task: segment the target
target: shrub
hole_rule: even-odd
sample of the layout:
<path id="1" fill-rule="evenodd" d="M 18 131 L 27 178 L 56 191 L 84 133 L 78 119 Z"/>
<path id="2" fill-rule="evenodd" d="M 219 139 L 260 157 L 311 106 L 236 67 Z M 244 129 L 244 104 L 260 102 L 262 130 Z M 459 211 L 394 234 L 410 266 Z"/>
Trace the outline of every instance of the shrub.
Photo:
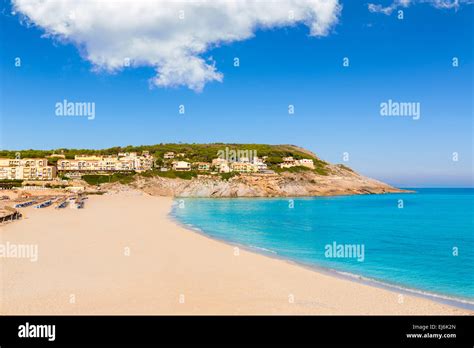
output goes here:
<path id="1" fill-rule="evenodd" d="M 320 166 L 317 166 L 315 170 L 314 170 L 317 174 L 326 176 L 329 175 L 329 171 L 324 167 Z"/>
<path id="2" fill-rule="evenodd" d="M 227 173 L 220 173 L 220 175 L 221 179 L 226 180 L 228 180 L 233 177 L 240 175 L 240 173 L 236 172 L 231 172 Z"/>
<path id="3" fill-rule="evenodd" d="M 339 167 L 345 170 L 352 172 L 354 172 L 352 169 L 342 164 L 338 164 Z"/>
<path id="4" fill-rule="evenodd" d="M 288 172 L 295 173 L 308 171 L 312 170 L 310 168 L 303 166 L 298 166 L 287 168 L 281 168 L 277 166 L 278 167 L 273 167 L 274 170 L 279 173 L 284 172 Z"/>
<path id="5" fill-rule="evenodd" d="M 108 183 L 119 182 L 122 184 L 128 184 L 134 181 L 135 179 L 134 177 L 135 173 L 115 173 L 111 175 L 83 175 L 82 178 L 86 182 L 91 185 L 99 185 L 104 183 Z"/>
<path id="6" fill-rule="evenodd" d="M 197 177 L 198 173 L 197 171 L 174 171 L 171 170 L 163 172 L 159 171 L 154 172 L 154 176 L 155 175 L 162 177 L 174 179 L 175 178 L 179 178 L 187 180 L 191 180 L 192 178 Z"/>

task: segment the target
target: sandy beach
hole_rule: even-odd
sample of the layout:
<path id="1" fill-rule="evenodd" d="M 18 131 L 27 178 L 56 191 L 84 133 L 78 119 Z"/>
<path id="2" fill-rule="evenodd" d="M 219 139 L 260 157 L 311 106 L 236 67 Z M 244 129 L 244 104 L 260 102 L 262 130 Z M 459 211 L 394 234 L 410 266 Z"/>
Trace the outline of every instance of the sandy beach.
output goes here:
<path id="1" fill-rule="evenodd" d="M 234 246 L 208 238 L 178 225 L 168 215 L 172 206 L 172 198 L 149 196 L 139 192 L 131 191 L 118 194 L 90 196 L 84 209 L 23 209 L 24 219 L 0 227 L 0 243 L 5 244 L 34 244 L 38 246 L 38 260 L 34 262 L 25 258 L 0 258 L 0 313 L 5 314 L 322 314 L 377 314 L 396 315 L 435 314 L 445 315 L 468 314 L 472 312 L 442 304 L 423 298 L 399 293 L 351 281 L 315 271 L 284 261 L 240 249 L 237 254 Z"/>

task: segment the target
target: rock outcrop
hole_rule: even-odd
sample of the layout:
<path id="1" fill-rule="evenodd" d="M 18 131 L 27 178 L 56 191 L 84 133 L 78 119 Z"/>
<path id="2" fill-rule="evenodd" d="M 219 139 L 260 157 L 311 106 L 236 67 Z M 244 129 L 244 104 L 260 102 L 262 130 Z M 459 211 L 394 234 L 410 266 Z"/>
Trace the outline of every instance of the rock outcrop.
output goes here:
<path id="1" fill-rule="evenodd" d="M 270 175 L 256 174 L 248 175 L 244 174 L 225 180 L 217 176 L 205 175 L 189 180 L 163 178 L 158 176 L 151 178 L 139 177 L 131 186 L 153 195 L 184 197 L 280 197 L 348 195 L 355 194 L 374 194 L 404 192 L 387 184 L 360 175 L 345 166 L 327 164 L 329 175 L 319 175 L 312 171 L 305 171 L 297 173 L 284 172 Z"/>

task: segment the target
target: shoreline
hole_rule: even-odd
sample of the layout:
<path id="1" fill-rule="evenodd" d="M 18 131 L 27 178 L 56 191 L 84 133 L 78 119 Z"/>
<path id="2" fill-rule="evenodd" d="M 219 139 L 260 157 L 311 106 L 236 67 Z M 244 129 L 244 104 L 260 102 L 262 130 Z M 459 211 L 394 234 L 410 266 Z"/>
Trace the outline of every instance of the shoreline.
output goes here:
<path id="1" fill-rule="evenodd" d="M 276 252 L 255 246 L 250 246 L 212 236 L 196 226 L 180 222 L 177 217 L 173 215 L 175 208 L 173 203 L 173 207 L 169 214 L 170 219 L 185 229 L 193 233 L 196 233 L 206 238 L 248 251 L 266 257 L 285 262 L 289 264 L 304 268 L 310 271 L 320 273 L 341 279 L 382 289 L 397 293 L 401 293 L 405 295 L 417 296 L 417 297 L 430 300 L 438 303 L 474 312 L 474 302 L 467 299 L 458 298 L 449 295 L 434 293 L 420 289 L 406 287 L 402 285 L 393 284 L 380 280 L 371 278 L 358 274 L 306 263 L 281 256 Z M 265 199 L 265 197 L 257 197 Z"/>
<path id="2" fill-rule="evenodd" d="M 25 219 L 0 227 L 0 242 L 22 243 L 37 243 L 39 247 L 39 260 L 35 263 L 19 259 L 0 258 L 2 285 L 0 303 L 0 313 L 13 315 L 28 314 L 127 314 L 204 315 L 215 314 L 236 315 L 240 314 L 375 315 L 473 315 L 472 310 L 452 306 L 411 294 L 404 295 L 403 303 L 396 302 L 401 291 L 389 290 L 314 269 L 289 260 L 267 255 L 239 246 L 239 256 L 234 256 L 234 246 L 179 224 L 171 215 L 174 200 L 169 197 L 153 197 L 134 190 L 125 193 L 90 196 L 85 208 L 80 210 L 25 209 Z M 123 247 L 130 247 L 131 255 L 123 256 Z M 72 293 L 78 299 L 73 303 L 68 302 Z M 181 294 L 187 301 L 180 302 Z"/>
<path id="3" fill-rule="evenodd" d="M 284 196 L 286 195 L 264 196 L 196 196 L 162 195 L 158 195 L 161 197 L 169 197 L 175 199 L 216 199 L 220 200 L 227 199 L 232 199 L 230 200 L 239 199 L 298 199 L 325 198 L 351 197 L 366 196 L 390 195 L 403 194 L 414 194 L 418 192 L 414 190 L 398 189 L 401 191 L 391 192 L 369 193 L 339 193 L 324 194 L 296 195 L 292 195 Z"/>

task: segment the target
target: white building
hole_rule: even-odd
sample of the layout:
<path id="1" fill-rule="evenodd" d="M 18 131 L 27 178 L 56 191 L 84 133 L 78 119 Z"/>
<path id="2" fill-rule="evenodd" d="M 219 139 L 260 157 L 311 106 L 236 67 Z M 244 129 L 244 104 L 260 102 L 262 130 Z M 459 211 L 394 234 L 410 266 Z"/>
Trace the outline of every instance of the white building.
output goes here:
<path id="1" fill-rule="evenodd" d="M 280 167 L 283 168 L 289 168 L 297 166 L 303 166 L 312 169 L 314 169 L 314 163 L 312 159 L 304 159 L 296 160 L 292 157 L 288 157 L 284 157 L 282 163 L 280 163 Z"/>
<path id="2" fill-rule="evenodd" d="M 49 165 L 46 158 L 32 158 L 16 159 L 0 158 L 0 179 L 5 180 L 53 180 L 56 176 L 56 167 Z"/>
<path id="3" fill-rule="evenodd" d="M 217 170 L 218 172 L 223 173 L 229 173 L 231 170 L 229 166 L 229 164 L 227 160 L 221 158 L 217 158 L 212 160 L 212 166 L 214 166 Z"/>
<path id="4" fill-rule="evenodd" d="M 281 168 L 288 168 L 296 166 L 295 161 L 292 156 L 288 157 L 283 157 L 283 162 L 279 164 Z"/>
<path id="5" fill-rule="evenodd" d="M 103 172 L 126 171 L 134 171 L 141 172 L 152 169 L 153 165 L 153 157 L 146 151 L 140 156 L 133 152 L 131 153 L 121 153 L 116 156 L 78 155 L 75 156 L 74 160 L 64 159 L 58 160 L 57 165 L 58 170 L 62 172 Z"/>
<path id="6" fill-rule="evenodd" d="M 258 164 L 254 164 L 257 168 L 259 172 L 266 171 L 268 168 L 266 164 L 264 163 L 256 163 Z"/>
<path id="7" fill-rule="evenodd" d="M 168 152 L 164 154 L 163 158 L 166 159 L 174 159 L 175 155 L 174 152 Z"/>
<path id="8" fill-rule="evenodd" d="M 267 170 L 268 168 L 266 164 L 265 164 L 263 159 L 256 156 L 253 159 L 253 164 L 257 167 L 258 171 L 258 172 L 262 172 Z"/>
<path id="9" fill-rule="evenodd" d="M 190 171 L 191 169 L 191 163 L 190 163 L 186 161 L 174 161 L 172 164 L 172 166 L 173 170 L 178 171 Z"/>
<path id="10" fill-rule="evenodd" d="M 199 171 L 209 171 L 211 168 L 211 163 L 205 162 L 197 162 L 192 164 L 196 167 L 196 169 Z"/>
<path id="11" fill-rule="evenodd" d="M 301 160 L 297 160 L 296 163 L 297 166 L 302 166 L 307 167 L 311 169 L 314 169 L 314 163 L 312 159 L 299 159 Z"/>
<path id="12" fill-rule="evenodd" d="M 258 167 L 255 165 L 251 163 L 241 162 L 232 162 L 231 165 L 232 172 L 233 171 L 241 173 L 249 173 L 256 172 L 258 171 Z"/>
<path id="13" fill-rule="evenodd" d="M 219 172 L 222 173 L 228 173 L 232 170 L 231 169 L 228 164 L 229 163 L 224 163 L 219 166 Z"/>

